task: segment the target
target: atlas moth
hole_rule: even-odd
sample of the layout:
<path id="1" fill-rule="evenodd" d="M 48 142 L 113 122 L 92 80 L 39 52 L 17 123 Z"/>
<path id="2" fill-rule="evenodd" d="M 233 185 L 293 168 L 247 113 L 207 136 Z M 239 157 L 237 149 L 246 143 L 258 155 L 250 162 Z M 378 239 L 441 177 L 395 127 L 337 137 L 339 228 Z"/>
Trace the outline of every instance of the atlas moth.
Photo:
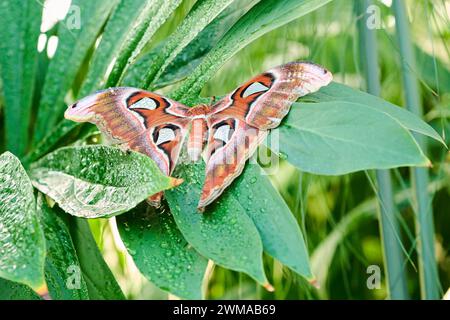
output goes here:
<path id="1" fill-rule="evenodd" d="M 300 97 L 318 90 L 332 81 L 332 74 L 321 66 L 308 62 L 292 62 L 271 69 L 251 79 L 217 102 L 208 105 L 204 104 L 188 107 L 180 103 L 155 93 L 129 87 L 120 87 L 103 90 L 82 99 L 69 106 L 64 117 L 77 122 L 92 122 L 113 142 L 130 149 L 147 155 L 153 159 L 164 174 L 170 175 L 176 166 L 183 143 L 187 139 L 187 153 L 192 160 L 196 161 L 203 157 L 206 164 L 205 179 L 198 205 L 200 211 L 217 199 L 221 194 L 243 170 L 246 162 L 271 129 L 276 128 L 288 113 L 292 104 Z M 158 206 L 164 193 L 160 192 L 149 197 L 148 201 L 153 205 Z"/>

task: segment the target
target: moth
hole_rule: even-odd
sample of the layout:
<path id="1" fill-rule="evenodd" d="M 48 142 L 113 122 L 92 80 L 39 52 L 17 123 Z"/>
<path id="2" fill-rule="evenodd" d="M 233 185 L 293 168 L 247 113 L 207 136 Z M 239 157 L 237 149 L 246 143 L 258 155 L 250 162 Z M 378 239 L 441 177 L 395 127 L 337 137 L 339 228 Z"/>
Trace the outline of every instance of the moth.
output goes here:
<path id="1" fill-rule="evenodd" d="M 121 146 L 147 155 L 154 160 L 163 173 L 171 175 L 177 163 L 183 143 L 187 138 L 187 153 L 192 161 L 198 161 L 202 157 L 206 164 L 205 180 L 197 208 L 202 211 L 222 193 L 242 171 L 246 162 L 271 129 L 276 128 L 288 113 L 292 104 L 300 97 L 318 90 L 332 81 L 332 74 L 321 66 L 307 62 L 292 62 L 271 69 L 251 79 L 217 102 L 209 105 L 203 104 L 190 107 L 155 93 L 129 87 L 120 87 L 103 90 L 86 97 L 69 106 L 64 117 L 77 122 L 90 122 L 96 125 L 103 134 L 113 142 Z M 149 202 L 154 205 L 159 205 L 162 196 L 161 192 L 150 197 Z"/>

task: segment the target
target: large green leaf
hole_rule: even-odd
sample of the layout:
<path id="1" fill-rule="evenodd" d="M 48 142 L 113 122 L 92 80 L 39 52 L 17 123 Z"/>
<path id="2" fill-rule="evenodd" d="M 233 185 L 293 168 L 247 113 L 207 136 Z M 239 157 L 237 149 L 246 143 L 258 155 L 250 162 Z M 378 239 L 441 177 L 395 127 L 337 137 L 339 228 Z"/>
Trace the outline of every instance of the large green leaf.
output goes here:
<path id="1" fill-rule="evenodd" d="M 170 213 L 158 211 L 144 203 L 130 211 L 116 218 L 119 231 L 122 239 L 138 268 L 144 276 L 160 288 L 180 297 L 188 299 L 202 299 L 202 283 L 208 261 L 198 254 L 185 240 L 176 225 L 175 221 Z"/>
<path id="2" fill-rule="evenodd" d="M 36 205 L 32 185 L 24 169 L 17 158 L 8 151 L 0 156 L 0 277 L 10 280 L 28 285 L 35 290 L 42 288 L 45 284 L 44 275 L 45 241 L 36 212 Z"/>
<path id="3" fill-rule="evenodd" d="M 42 12 L 42 5 L 37 1 L 27 1 L 3 0 L 0 6 L 0 57 L 0 76 L 4 84 L 1 88 L 3 92 L 5 107 L 5 127 L 6 149 L 21 157 L 26 150 L 29 136 L 28 132 L 30 123 L 31 110 L 37 65 L 37 42 Z"/>
<path id="4" fill-rule="evenodd" d="M 73 215 L 88 218 L 116 215 L 125 212 L 134 207 L 150 195 L 177 185 L 180 180 L 165 176 L 148 156 L 135 152 L 124 152 L 118 148 L 103 146 L 85 146 L 83 147 L 68 147 L 59 149 L 49 154 L 31 166 L 30 175 L 35 187 L 55 200 L 63 210 Z"/>
<path id="5" fill-rule="evenodd" d="M 70 217 L 69 222 L 69 229 L 77 254 L 83 276 L 86 282 L 90 299 L 97 300 L 123 300 L 125 298 L 121 289 L 103 258 L 93 237 L 88 223 L 86 219 L 74 217 Z"/>
<path id="6" fill-rule="evenodd" d="M 61 210 L 55 207 L 51 208 L 47 205 L 41 193 L 39 195 L 37 205 L 40 218 L 46 241 L 47 249 L 47 253 L 45 267 L 45 276 L 50 295 L 52 299 L 65 300 L 72 300 L 89 299 L 89 297 L 86 284 L 82 276 L 80 267 L 68 228 L 58 215 L 64 214 Z"/>
<path id="7" fill-rule="evenodd" d="M 74 0 L 71 4 L 73 10 L 69 12 L 65 20 L 60 22 L 58 29 L 58 46 L 55 55 L 51 61 L 47 72 L 38 113 L 34 138 L 34 142 L 38 142 L 43 139 L 46 135 L 61 118 L 66 107 L 64 100 L 75 79 L 80 68 L 89 50 L 94 44 L 97 37 L 112 8 L 117 4 L 118 0 L 104 0 L 92 1 Z"/>
<path id="8" fill-rule="evenodd" d="M 403 166 L 424 166 L 430 163 L 410 133 L 399 122 L 383 112 L 354 102 L 332 101 L 334 102 L 306 103 L 294 103 L 286 120 L 279 130 L 279 153 L 292 164 L 304 171 L 319 174 L 337 175 L 365 169 L 379 169 Z"/>
<path id="9" fill-rule="evenodd" d="M 302 233 L 295 218 L 284 201 L 279 194 L 274 188 L 264 171 L 260 167 L 259 165 L 247 164 L 243 172 L 223 195 L 224 201 L 230 198 L 234 198 L 241 206 L 253 221 L 257 228 L 262 240 L 265 253 L 266 252 L 299 274 L 310 280 L 313 278 L 309 264 L 308 253 Z"/>
<path id="10" fill-rule="evenodd" d="M 208 53 L 202 62 L 183 83 L 181 87 L 173 94 L 174 99 L 183 101 L 197 96 L 204 85 L 226 61 L 236 53 L 254 40 L 266 33 L 314 10 L 322 6 L 332 0 L 262 0 L 250 10 L 228 31 L 218 43 L 216 47 Z"/>
<path id="11" fill-rule="evenodd" d="M 247 273 L 263 285 L 268 285 L 264 272 L 262 262 L 262 243 L 257 229 L 252 221 L 246 214 L 237 200 L 231 198 L 225 199 L 221 197 L 202 214 L 197 211 L 197 207 L 204 178 L 205 165 L 201 163 L 195 164 L 182 164 L 178 166 L 178 173 L 189 182 L 175 189 L 167 191 L 166 195 L 172 213 L 178 226 L 186 240 L 202 255 L 227 268 Z"/>
<path id="12" fill-rule="evenodd" d="M 345 85 L 333 82 L 332 83 L 318 91 L 303 98 L 302 100 L 316 102 L 321 102 L 354 103 L 358 106 L 364 106 L 372 109 L 378 112 L 383 113 L 387 116 L 397 121 L 400 125 L 409 130 L 415 132 L 428 136 L 440 142 L 445 145 L 445 143 L 440 135 L 435 130 L 416 115 L 383 99 L 358 90 L 353 89 Z"/>

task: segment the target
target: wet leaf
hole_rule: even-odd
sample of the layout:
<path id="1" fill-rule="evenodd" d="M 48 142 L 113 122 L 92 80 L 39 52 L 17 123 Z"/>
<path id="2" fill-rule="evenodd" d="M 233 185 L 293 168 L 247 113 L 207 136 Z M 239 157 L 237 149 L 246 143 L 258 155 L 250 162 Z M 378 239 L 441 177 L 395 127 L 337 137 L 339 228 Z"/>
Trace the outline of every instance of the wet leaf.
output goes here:
<path id="1" fill-rule="evenodd" d="M 155 18 L 161 11 L 161 6 L 169 6 L 170 9 L 176 6 L 171 6 L 170 2 L 181 2 L 179 1 L 172 1 L 126 0 L 121 0 L 115 9 L 107 23 L 100 43 L 94 55 L 85 81 L 80 91 L 80 97 L 85 96 L 105 86 L 108 66 L 112 63 L 115 64 L 118 53 L 123 51 L 127 51 L 131 49 L 130 47 L 135 48 L 144 35 L 146 28 Z M 165 14 L 161 20 L 165 21 Z"/>
<path id="2" fill-rule="evenodd" d="M 404 166 L 425 166 L 431 164 L 414 139 L 409 130 L 418 132 L 440 139 L 436 132 L 424 122 L 412 114 L 381 100 L 361 97 L 356 90 L 348 89 L 341 85 L 334 85 L 342 88 L 341 93 L 332 98 L 326 94 L 338 88 L 324 88 L 317 94 L 305 97 L 303 101 L 317 100 L 321 102 L 311 103 L 306 102 L 294 103 L 288 115 L 279 128 L 279 152 L 282 157 L 303 171 L 318 174 L 337 175 L 365 169 L 383 169 Z M 353 91 L 353 95 L 348 96 L 344 94 Z"/>
<path id="3" fill-rule="evenodd" d="M 171 214 L 163 211 L 158 211 L 144 203 L 116 218 L 119 231 L 122 239 L 140 272 L 150 281 L 160 288 L 182 298 L 189 299 L 202 299 L 202 283 L 208 261 L 196 252 L 186 241 L 177 227 Z"/>
<path id="4" fill-rule="evenodd" d="M 47 254 L 45 264 L 45 276 L 51 299 L 64 300 L 74 300 L 89 299 L 89 297 L 86 284 L 82 276 L 80 267 L 68 228 L 59 216 L 65 214 L 59 208 L 55 207 L 51 208 L 47 205 L 43 196 L 39 193 L 37 204 L 40 219 L 45 236 L 47 248 Z"/>
<path id="5" fill-rule="evenodd" d="M 121 289 L 108 266 L 104 260 L 92 235 L 89 225 L 86 219 L 74 217 L 69 217 L 69 229 L 76 251 L 83 276 L 86 282 L 90 299 L 95 300 L 121 300 L 125 299 L 124 295 Z"/>
<path id="6" fill-rule="evenodd" d="M 0 277 L 13 281 L 25 284 L 36 290 L 40 288 L 45 284 L 44 277 L 45 242 L 44 236 L 40 226 L 36 212 L 36 205 L 33 193 L 33 188 L 29 179 L 24 169 L 17 158 L 8 151 L 0 156 Z"/>
<path id="7" fill-rule="evenodd" d="M 174 59 L 168 66 L 160 78 L 156 79 L 152 84 L 152 88 L 157 88 L 166 86 L 180 80 L 186 76 L 200 63 L 203 58 L 216 44 L 220 39 L 242 15 L 246 13 L 258 0 L 246 0 L 244 1 L 235 1 L 226 8 L 193 39 Z M 162 43 L 144 55 L 129 68 L 124 80 L 124 84 L 134 87 L 140 87 L 140 83 L 145 83 L 146 73 L 141 71 L 151 64 L 154 57 L 163 45 Z"/>
<path id="8" fill-rule="evenodd" d="M 195 164 L 178 164 L 178 172 L 188 182 L 173 190 L 166 191 L 166 195 L 170 208 L 178 227 L 188 242 L 202 255 L 222 266 L 230 269 L 247 273 L 260 283 L 266 285 L 267 283 L 262 264 L 262 243 L 258 231 L 237 200 L 230 198 L 225 201 L 221 198 L 208 208 L 205 213 L 198 213 L 197 207 L 204 178 L 205 165 L 201 163 Z"/>
<path id="9" fill-rule="evenodd" d="M 258 230 L 262 240 L 264 251 L 305 278 L 311 280 L 313 277 L 309 263 L 308 252 L 303 235 L 296 220 L 286 204 L 259 165 L 247 163 L 243 172 L 223 195 L 222 201 L 226 203 L 227 199 L 232 197 L 240 204 L 250 218 L 252 219 Z"/>
<path id="10" fill-rule="evenodd" d="M 120 82 L 121 77 L 126 73 L 129 68 L 136 60 L 138 56 L 157 31 L 166 20 L 176 9 L 180 4 L 182 0 L 155 0 L 151 1 L 147 1 L 147 6 L 150 5 L 147 12 L 140 16 L 141 23 L 133 25 L 132 33 L 125 44 L 123 44 L 119 53 L 115 61 L 110 75 L 107 81 L 106 87 L 117 86 Z M 144 74 L 143 70 L 139 71 Z"/>
<path id="11" fill-rule="evenodd" d="M 29 287 L 25 285 L 0 278 L 0 300 L 41 300 L 41 298 Z"/>
<path id="12" fill-rule="evenodd" d="M 160 191 L 176 186 L 180 181 L 176 179 L 163 175 L 154 162 L 147 156 L 134 152 L 125 152 L 117 148 L 104 146 L 86 146 L 82 147 L 67 147 L 56 150 L 32 165 L 29 173 L 35 187 L 55 200 L 64 211 L 79 217 L 92 218 L 115 215 L 125 212 L 134 207 L 149 196 Z"/>

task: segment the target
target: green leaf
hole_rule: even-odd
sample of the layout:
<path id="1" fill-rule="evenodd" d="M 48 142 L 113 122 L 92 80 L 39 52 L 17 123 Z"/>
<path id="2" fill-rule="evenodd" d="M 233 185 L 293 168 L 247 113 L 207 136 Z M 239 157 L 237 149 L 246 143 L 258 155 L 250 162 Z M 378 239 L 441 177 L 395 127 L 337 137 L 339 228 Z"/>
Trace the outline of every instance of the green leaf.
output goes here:
<path id="1" fill-rule="evenodd" d="M 34 139 L 35 144 L 43 139 L 53 126 L 62 118 L 66 106 L 64 99 L 72 85 L 83 62 L 88 52 L 92 47 L 104 23 L 118 0 L 104 0 L 92 1 L 74 0 L 71 4 L 71 8 L 65 20 L 59 23 L 58 32 L 58 45 L 57 50 L 48 68 L 39 108 Z"/>
<path id="2" fill-rule="evenodd" d="M 116 215 L 128 211 L 151 195 L 179 184 L 180 180 L 163 175 L 152 159 L 147 156 L 133 151 L 125 152 L 118 148 L 103 146 L 84 146 L 82 147 L 67 147 L 59 149 L 49 154 L 37 162 L 32 164 L 30 168 L 30 175 L 35 187 L 55 200 L 64 211 L 79 217 L 92 218 Z"/>
<path id="3" fill-rule="evenodd" d="M 105 262 L 92 235 L 89 225 L 86 219 L 70 217 L 69 222 L 69 228 L 77 254 L 83 276 L 86 282 L 89 296 L 92 300 L 123 300 L 125 298 L 121 289 L 114 277 L 111 271 Z"/>
<path id="4" fill-rule="evenodd" d="M 39 296 L 29 287 L 25 285 L 0 278 L 0 300 L 41 300 Z"/>
<path id="5" fill-rule="evenodd" d="M 234 0 L 199 0 L 173 33 L 169 37 L 162 46 L 160 46 L 153 56 L 151 63 L 145 70 L 146 75 L 139 87 L 148 88 L 153 81 L 161 76 L 167 67 L 181 51 L 190 42 L 218 15 Z"/>
<path id="6" fill-rule="evenodd" d="M 55 207 L 51 208 L 45 203 L 42 194 L 39 194 L 37 204 L 39 215 L 44 232 L 47 246 L 47 253 L 45 265 L 45 276 L 51 298 L 61 300 L 82 300 L 89 299 L 86 283 L 82 277 L 80 267 L 68 228 L 58 215 L 64 214 L 61 210 Z"/>
<path id="7" fill-rule="evenodd" d="M 383 169 L 404 166 L 424 166 L 429 164 L 429 160 L 425 156 L 409 131 L 404 128 L 398 121 L 382 111 L 354 102 L 332 101 L 316 103 L 295 103 L 292 107 L 286 120 L 279 130 L 279 146 L 282 157 L 303 171 L 319 174 L 336 175 L 367 169 Z"/>
<path id="8" fill-rule="evenodd" d="M 247 164 L 243 172 L 223 195 L 225 200 L 228 195 L 236 199 L 257 227 L 263 243 L 264 251 L 310 281 L 313 277 L 309 264 L 308 253 L 302 233 L 296 220 L 286 204 L 259 165 Z"/>
<path id="9" fill-rule="evenodd" d="M 3 83 L 2 89 L 4 97 L 5 109 L 5 125 L 6 149 L 21 157 L 25 152 L 29 138 L 28 132 L 30 123 L 31 111 L 37 66 L 37 57 L 38 53 L 36 49 L 42 13 L 42 5 L 37 1 L 25 1 L 3 0 L 0 6 L 0 57 L 0 76 Z"/>
<path id="10" fill-rule="evenodd" d="M 116 218 L 119 231 L 124 243 L 141 273 L 149 280 L 162 289 L 182 298 L 189 299 L 202 299 L 202 283 L 207 265 L 207 260 L 196 252 L 185 240 L 177 227 L 172 215 L 166 212 L 159 212 L 144 203 L 128 212 Z"/>
<path id="11" fill-rule="evenodd" d="M 303 98 L 303 100 L 315 102 L 344 102 L 342 103 L 350 102 L 370 108 L 378 112 L 383 113 L 397 121 L 400 125 L 409 130 L 415 132 L 428 136 L 440 142 L 445 145 L 444 140 L 435 130 L 416 115 L 406 110 L 378 97 L 366 93 L 358 90 L 353 89 L 345 85 L 333 82 L 317 92 Z"/>
<path id="12" fill-rule="evenodd" d="M 208 53 L 202 62 L 183 83 L 181 87 L 172 95 L 174 99 L 182 101 L 197 96 L 204 85 L 227 60 L 240 50 L 257 38 L 268 32 L 308 13 L 313 11 L 331 1 L 332 0 L 262 0 L 244 15 L 225 35 L 218 43 L 216 47 Z"/>
<path id="13" fill-rule="evenodd" d="M 262 262 L 262 243 L 257 230 L 253 222 L 246 214 L 237 200 L 230 198 L 225 200 L 221 197 L 202 214 L 197 211 L 197 207 L 204 178 L 205 165 L 201 163 L 196 164 L 178 165 L 178 173 L 189 182 L 175 189 L 167 191 L 166 195 L 170 208 L 178 227 L 187 241 L 202 255 L 222 266 L 233 270 L 245 272 L 263 285 L 268 285 L 264 272 Z"/>
<path id="14" fill-rule="evenodd" d="M 36 205 L 33 193 L 33 187 L 24 169 L 17 158 L 8 151 L 0 156 L 0 277 L 13 281 L 22 283 L 30 286 L 33 290 L 37 290 L 45 285 L 44 275 L 45 241 L 36 213 Z"/>

